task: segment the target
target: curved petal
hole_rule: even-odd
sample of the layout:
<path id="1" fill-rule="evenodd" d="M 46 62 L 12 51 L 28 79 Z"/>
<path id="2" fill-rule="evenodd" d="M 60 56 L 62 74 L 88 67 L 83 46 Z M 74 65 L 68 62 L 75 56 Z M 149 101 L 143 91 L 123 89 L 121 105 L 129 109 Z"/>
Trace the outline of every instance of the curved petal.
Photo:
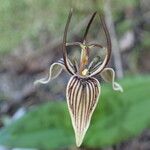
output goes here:
<path id="1" fill-rule="evenodd" d="M 62 69 L 65 69 L 64 63 L 62 59 L 61 59 L 57 62 L 53 63 L 50 67 L 49 71 L 49 75 L 47 79 L 47 77 L 45 78 L 40 79 L 35 81 L 34 84 L 40 84 L 38 83 L 44 84 L 48 84 L 46 83 L 51 82 L 49 81 L 55 78 L 61 73 Z"/>
<path id="2" fill-rule="evenodd" d="M 92 22 L 97 12 L 94 12 L 91 17 L 91 19 L 90 19 L 88 24 L 86 28 L 86 30 L 83 37 L 83 43 L 86 42 L 87 35 Z"/>
<path id="3" fill-rule="evenodd" d="M 101 62 L 96 62 L 97 64 L 95 66 L 91 67 L 91 71 L 89 77 L 90 75 L 90 77 L 95 75 L 101 72 L 106 65 L 106 64 L 108 60 L 108 56 L 107 53 L 103 61 Z M 103 50 L 107 52 L 108 51 L 106 47 L 103 47 Z"/>
<path id="4" fill-rule="evenodd" d="M 115 79 L 115 73 L 113 69 L 111 68 L 105 68 L 100 74 L 103 79 L 107 82 L 111 82 L 112 84 L 113 89 L 117 91 L 123 92 L 123 89 L 121 85 L 114 81 Z"/>
<path id="5" fill-rule="evenodd" d="M 107 43 L 106 54 L 105 58 L 103 62 L 99 67 L 100 68 L 98 68 L 93 72 L 89 75 L 92 76 L 99 74 L 101 71 L 102 73 L 102 71 L 108 63 L 109 60 L 111 55 L 111 40 L 110 35 L 105 22 L 104 15 L 102 14 L 98 15 L 100 16 L 100 20 L 102 24 L 102 27 L 104 31 L 106 38 Z"/>
<path id="6" fill-rule="evenodd" d="M 91 77 L 89 78 L 81 78 L 77 76 L 72 76 L 67 86 L 66 93 L 68 108 L 70 113 L 71 119 L 75 134 L 76 139 L 76 143 L 78 147 L 81 145 L 86 132 L 90 124 L 91 118 L 96 106 L 97 105 L 100 93 L 100 84 L 97 79 Z"/>
<path id="7" fill-rule="evenodd" d="M 67 37 L 68 28 L 71 20 L 71 19 L 73 11 L 73 9 L 71 9 L 69 15 L 68 16 L 67 23 L 66 24 L 64 33 L 63 38 L 63 46 L 62 44 L 63 55 L 64 65 L 67 71 L 72 75 L 74 75 L 75 74 L 73 69 L 72 68 L 72 67 L 68 58 L 66 46 L 67 44 L 66 45 L 67 41 L 66 43 Z"/>

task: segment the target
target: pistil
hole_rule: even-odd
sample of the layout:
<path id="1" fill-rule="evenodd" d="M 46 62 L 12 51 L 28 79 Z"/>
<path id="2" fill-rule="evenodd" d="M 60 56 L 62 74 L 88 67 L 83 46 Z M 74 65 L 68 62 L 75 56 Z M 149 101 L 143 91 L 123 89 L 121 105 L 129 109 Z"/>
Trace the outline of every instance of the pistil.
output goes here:
<path id="1" fill-rule="evenodd" d="M 88 65 L 89 55 L 89 51 L 88 47 L 84 44 L 79 45 L 81 46 L 81 52 L 80 63 L 79 72 L 80 70 L 80 75 L 84 75 L 83 76 L 87 75 L 88 71 L 88 69 L 86 67 L 87 63 Z"/>

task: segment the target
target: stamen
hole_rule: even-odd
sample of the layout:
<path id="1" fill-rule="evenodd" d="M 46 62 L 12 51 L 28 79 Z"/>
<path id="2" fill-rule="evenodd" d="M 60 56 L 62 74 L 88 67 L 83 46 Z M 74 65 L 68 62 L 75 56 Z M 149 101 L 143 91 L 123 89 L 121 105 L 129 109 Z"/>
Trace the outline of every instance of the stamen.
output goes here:
<path id="1" fill-rule="evenodd" d="M 89 71 L 87 70 L 89 69 L 85 69 L 82 71 L 82 75 L 85 76 L 87 75 Z"/>

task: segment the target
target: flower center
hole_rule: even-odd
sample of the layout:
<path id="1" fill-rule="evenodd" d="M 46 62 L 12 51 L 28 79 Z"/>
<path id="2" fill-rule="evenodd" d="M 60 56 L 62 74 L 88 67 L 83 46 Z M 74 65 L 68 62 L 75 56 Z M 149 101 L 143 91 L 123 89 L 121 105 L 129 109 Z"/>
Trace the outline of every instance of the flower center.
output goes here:
<path id="1" fill-rule="evenodd" d="M 85 67 L 88 65 L 89 55 L 89 47 L 84 44 L 79 45 L 81 46 L 81 51 L 80 64 L 80 75 L 83 75 L 84 76 L 88 74 L 88 69 Z"/>

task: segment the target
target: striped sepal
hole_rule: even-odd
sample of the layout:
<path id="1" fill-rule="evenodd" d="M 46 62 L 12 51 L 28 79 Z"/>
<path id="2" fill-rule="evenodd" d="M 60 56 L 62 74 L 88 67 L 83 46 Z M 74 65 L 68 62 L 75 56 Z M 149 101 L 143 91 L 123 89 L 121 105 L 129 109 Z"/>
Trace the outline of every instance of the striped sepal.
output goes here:
<path id="1" fill-rule="evenodd" d="M 76 141 L 77 146 L 80 146 L 83 140 L 85 134 L 88 128 L 90 123 L 91 117 L 94 111 L 97 104 L 100 93 L 100 85 L 97 79 L 93 78 L 94 77 L 86 78 L 81 78 L 77 76 L 73 76 L 70 80 L 67 86 L 67 102 L 74 130 L 75 131 Z"/>

